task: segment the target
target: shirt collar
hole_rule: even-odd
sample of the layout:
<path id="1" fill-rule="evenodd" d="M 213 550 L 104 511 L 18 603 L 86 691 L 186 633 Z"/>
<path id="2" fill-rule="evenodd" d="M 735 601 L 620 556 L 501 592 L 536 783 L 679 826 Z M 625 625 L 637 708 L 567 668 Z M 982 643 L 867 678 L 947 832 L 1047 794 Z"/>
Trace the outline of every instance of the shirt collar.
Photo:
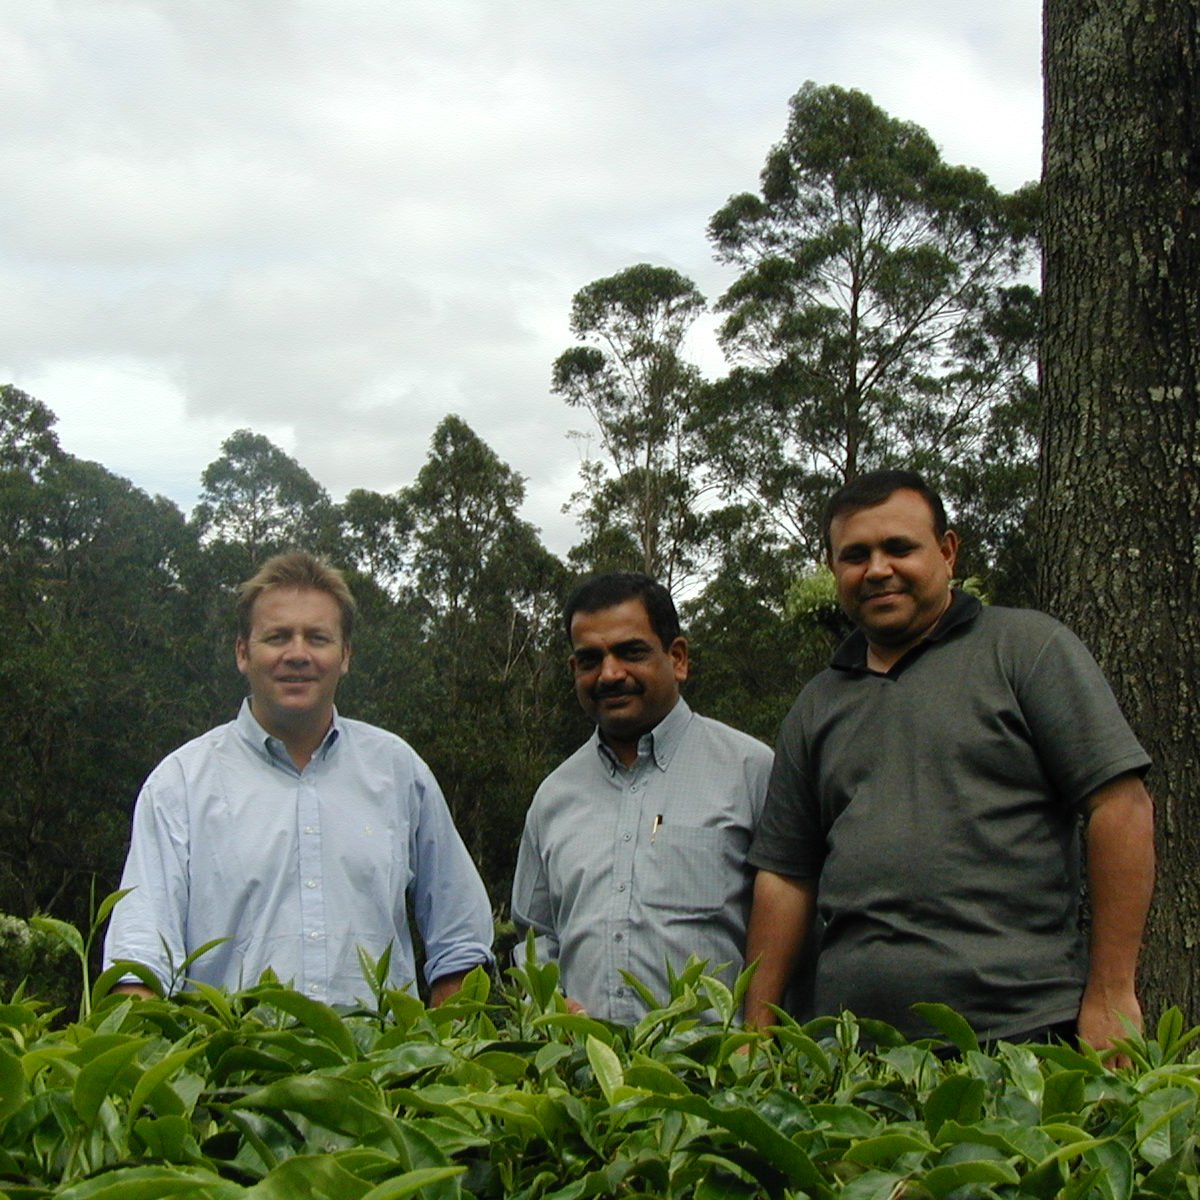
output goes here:
<path id="1" fill-rule="evenodd" d="M 649 756 L 660 770 L 665 771 L 678 748 L 693 714 L 687 703 L 681 696 L 671 710 L 654 728 L 639 739 L 638 748 L 638 757 Z M 613 772 L 622 764 L 603 741 L 598 728 L 593 735 L 600 756 Z"/>
<path id="2" fill-rule="evenodd" d="M 931 632 L 902 656 L 885 674 L 891 675 L 898 674 L 930 646 L 942 641 L 955 630 L 974 621 L 982 609 L 981 601 L 976 597 L 956 588 L 951 591 L 951 603 Z M 844 640 L 833 655 L 830 664 L 833 669 L 856 672 L 867 672 L 867 641 L 862 631 L 857 629 Z"/>
<path id="3" fill-rule="evenodd" d="M 269 761 L 285 764 L 295 770 L 294 765 L 282 741 L 267 732 L 257 720 L 252 711 L 249 696 L 243 702 L 234 723 L 240 737 L 252 747 L 254 751 Z M 335 706 L 330 728 L 314 754 L 313 759 L 325 759 L 341 736 L 342 724 Z"/>

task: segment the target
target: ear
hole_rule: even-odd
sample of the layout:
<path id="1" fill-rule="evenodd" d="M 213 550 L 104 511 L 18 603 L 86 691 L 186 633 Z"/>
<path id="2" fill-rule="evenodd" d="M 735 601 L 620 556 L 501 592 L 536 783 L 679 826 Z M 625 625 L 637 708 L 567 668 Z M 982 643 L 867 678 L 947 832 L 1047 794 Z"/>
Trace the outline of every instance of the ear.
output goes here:
<path id="1" fill-rule="evenodd" d="M 345 644 L 343 648 L 340 670 L 340 675 L 343 676 L 347 674 L 349 670 L 352 654 L 352 648 L 349 644 Z"/>
<path id="2" fill-rule="evenodd" d="M 235 658 L 238 669 L 244 675 L 247 673 L 249 665 L 249 657 L 248 646 L 246 640 L 240 637 L 235 640 Z"/>
<path id="3" fill-rule="evenodd" d="M 947 565 L 949 575 L 953 578 L 959 546 L 959 540 L 956 533 L 952 530 L 947 530 L 940 543 L 940 551 Z"/>
<path id="4" fill-rule="evenodd" d="M 673 641 L 667 652 L 672 662 L 674 678 L 678 683 L 687 680 L 689 667 L 688 644 L 684 637 L 680 636 Z"/>

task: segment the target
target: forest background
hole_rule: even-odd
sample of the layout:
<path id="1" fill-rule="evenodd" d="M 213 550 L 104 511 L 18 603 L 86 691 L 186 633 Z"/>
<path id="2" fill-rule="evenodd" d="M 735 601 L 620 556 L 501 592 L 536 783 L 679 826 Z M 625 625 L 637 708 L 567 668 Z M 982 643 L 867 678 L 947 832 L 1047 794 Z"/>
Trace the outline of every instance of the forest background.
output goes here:
<path id="1" fill-rule="evenodd" d="M 708 223 L 714 254 L 739 274 L 715 301 L 727 374 L 707 379 L 683 354 L 687 332 L 709 302 L 677 271 L 642 263 L 580 289 L 570 312 L 575 342 L 552 364 L 552 390 L 590 419 L 601 456 L 585 459 L 577 492 L 568 499 L 581 539 L 561 562 L 518 515 L 526 483 L 454 414 L 441 421 L 417 478 L 393 494 L 353 491 L 336 504 L 304 467 L 251 429 L 233 432 L 201 479 L 200 501 L 189 515 L 59 446 L 50 410 L 12 386 L 0 389 L 0 599 L 10 636 L 3 672 L 5 798 L 0 815 L 0 909 L 85 920 L 91 887 L 107 892 L 119 875 L 133 796 L 146 772 L 169 749 L 234 712 L 242 689 L 232 663 L 231 591 L 269 552 L 303 545 L 347 567 L 365 615 L 342 700 L 344 711 L 402 732 L 434 768 L 502 916 L 522 817 L 538 780 L 589 733 L 571 698 L 559 614 L 562 598 L 580 574 L 617 567 L 644 568 L 669 583 L 681 602 L 694 650 L 688 696 L 697 708 L 771 741 L 784 711 L 843 631 L 817 548 L 816 516 L 826 493 L 861 470 L 892 463 L 918 467 L 944 492 L 965 545 L 960 568 L 994 603 L 1034 603 L 1039 396 L 1036 384 L 1038 190 L 1001 194 L 977 171 L 944 163 L 924 130 L 886 115 L 863 94 L 808 84 L 793 97 L 785 136 L 769 153 L 757 193 L 734 196 Z"/>

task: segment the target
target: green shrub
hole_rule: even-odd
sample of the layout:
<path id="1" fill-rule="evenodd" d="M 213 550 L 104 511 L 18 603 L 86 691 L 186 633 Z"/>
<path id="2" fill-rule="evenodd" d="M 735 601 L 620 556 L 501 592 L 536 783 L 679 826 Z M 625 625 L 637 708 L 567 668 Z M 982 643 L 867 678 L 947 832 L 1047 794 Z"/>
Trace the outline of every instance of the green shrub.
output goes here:
<path id="1" fill-rule="evenodd" d="M 986 1197 L 1122 1200 L 1200 1195 L 1196 1158 L 1200 1058 L 1178 1012 L 1167 1013 L 1151 1036 L 1131 1036 L 1123 1046 L 1134 1066 L 1113 1070 L 1093 1051 L 1002 1044 L 985 1054 L 961 1018 L 936 1004 L 922 1011 L 960 1056 L 942 1059 L 933 1040 L 908 1042 L 887 1027 L 845 1015 L 800 1026 L 785 1020 L 772 1039 L 741 1030 L 735 1020 L 745 976 L 733 991 L 691 963 L 637 1026 L 623 1029 L 565 1010 L 554 964 L 529 963 L 510 972 L 511 985 L 497 991 L 483 970 L 472 973 L 458 997 L 434 1011 L 410 995 L 376 986 L 386 969 L 363 958 L 370 1005 L 339 1012 L 271 981 L 231 995 L 202 985 L 174 1000 L 108 996 L 109 976 L 98 979 L 79 1023 L 55 1029 L 32 1001 L 0 1006 L 0 1194 L 14 1200 L 149 1200 L 184 1194 L 209 1200 L 395 1200 L 400 1197 L 570 1200 L 606 1196 L 698 1200 L 809 1197 L 873 1200 Z"/>
<path id="2" fill-rule="evenodd" d="M 18 917 L 0 913 L 0 999 L 11 1000 L 23 985 L 25 995 L 35 996 L 52 1008 L 71 1010 L 75 1004 L 78 988 L 78 974 L 70 949 L 52 933 L 37 929 Z"/>

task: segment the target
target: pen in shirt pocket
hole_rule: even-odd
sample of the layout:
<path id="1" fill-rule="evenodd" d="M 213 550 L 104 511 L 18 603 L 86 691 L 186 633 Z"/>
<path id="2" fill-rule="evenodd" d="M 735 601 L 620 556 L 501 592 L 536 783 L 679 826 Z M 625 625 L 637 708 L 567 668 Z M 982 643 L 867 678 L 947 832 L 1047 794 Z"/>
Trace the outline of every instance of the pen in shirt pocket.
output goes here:
<path id="1" fill-rule="evenodd" d="M 650 840 L 651 844 L 654 844 L 659 829 L 663 822 L 662 814 L 657 814 L 652 823 L 651 836 Z"/>

